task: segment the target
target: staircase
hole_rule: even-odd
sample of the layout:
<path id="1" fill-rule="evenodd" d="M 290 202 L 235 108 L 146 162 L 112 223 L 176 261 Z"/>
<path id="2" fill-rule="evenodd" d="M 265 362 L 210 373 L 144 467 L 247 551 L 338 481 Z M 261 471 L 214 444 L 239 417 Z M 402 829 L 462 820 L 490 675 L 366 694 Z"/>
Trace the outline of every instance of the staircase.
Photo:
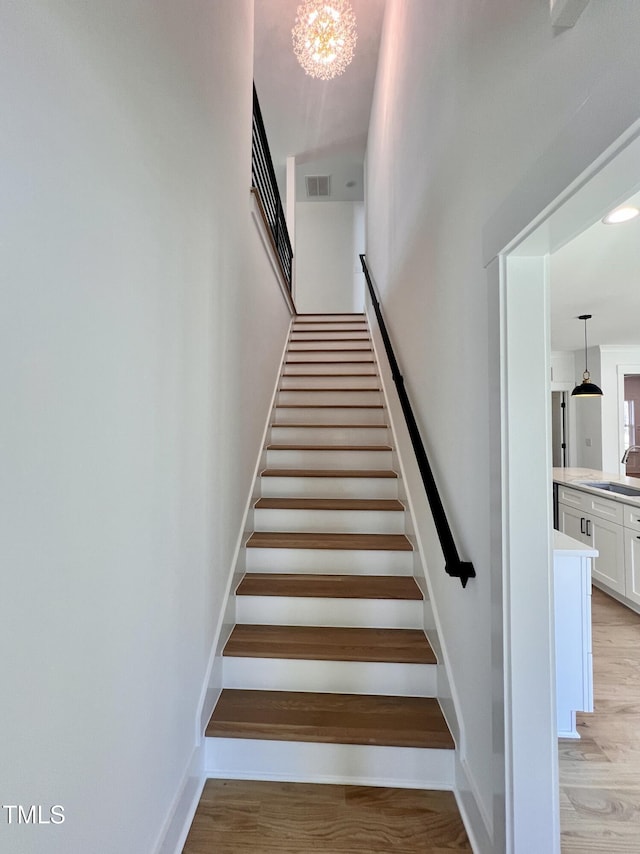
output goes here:
<path id="1" fill-rule="evenodd" d="M 407 512 L 399 498 L 399 475 L 394 471 L 391 433 L 365 315 L 301 315 L 293 325 L 266 452 L 267 464 L 260 478 L 260 496 L 254 508 L 255 531 L 246 544 L 246 574 L 236 591 L 236 623 L 223 652 L 223 690 L 205 732 L 208 776 L 438 788 L 453 787 L 453 741 L 436 699 L 436 659 L 423 630 L 425 602 L 413 576 L 415 552 L 407 531 Z"/>

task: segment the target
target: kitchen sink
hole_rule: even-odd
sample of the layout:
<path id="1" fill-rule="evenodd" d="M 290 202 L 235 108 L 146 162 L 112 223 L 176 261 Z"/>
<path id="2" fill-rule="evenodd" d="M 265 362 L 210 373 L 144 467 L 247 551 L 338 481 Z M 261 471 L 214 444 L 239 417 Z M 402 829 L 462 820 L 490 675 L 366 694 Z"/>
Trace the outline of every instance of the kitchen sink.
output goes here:
<path id="1" fill-rule="evenodd" d="M 580 484 L 588 487 L 605 490 L 610 492 L 627 496 L 640 498 L 640 488 L 636 488 L 612 482 L 581 482 Z"/>

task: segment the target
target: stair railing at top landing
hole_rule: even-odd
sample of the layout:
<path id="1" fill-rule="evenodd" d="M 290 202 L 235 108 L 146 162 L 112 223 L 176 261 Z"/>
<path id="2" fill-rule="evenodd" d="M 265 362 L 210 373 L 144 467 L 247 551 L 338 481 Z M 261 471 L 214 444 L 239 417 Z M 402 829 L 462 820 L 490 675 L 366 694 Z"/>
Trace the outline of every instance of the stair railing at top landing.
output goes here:
<path id="1" fill-rule="evenodd" d="M 471 562 L 461 561 L 453 536 L 436 484 L 404 384 L 383 317 L 378 299 L 375 293 L 367 265 L 365 255 L 361 254 L 360 258 L 367 285 L 377 319 L 394 380 L 427 496 L 445 560 L 445 571 L 451 576 L 460 579 L 464 588 L 469 580 L 477 575 Z"/>
<path id="2" fill-rule="evenodd" d="M 293 254 L 276 178 L 257 95 L 254 84 L 253 91 L 252 161 L 252 187 L 257 196 L 263 218 L 270 234 L 272 245 L 278 259 L 280 267 L 290 294 L 292 289 L 292 274 Z"/>

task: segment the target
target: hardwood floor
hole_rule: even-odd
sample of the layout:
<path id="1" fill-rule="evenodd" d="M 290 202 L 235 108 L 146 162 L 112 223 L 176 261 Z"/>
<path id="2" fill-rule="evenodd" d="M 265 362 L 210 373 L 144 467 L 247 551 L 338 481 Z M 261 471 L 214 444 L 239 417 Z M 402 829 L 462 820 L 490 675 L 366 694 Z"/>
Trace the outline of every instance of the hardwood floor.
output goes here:
<path id="1" fill-rule="evenodd" d="M 307 854 L 312 851 L 328 854 L 381 854 L 388 851 L 397 854 L 449 854 L 453 851 L 471 851 L 453 796 L 450 792 L 430 792 L 408 789 L 371 788 L 355 786 L 297 784 L 289 783 L 208 780 L 182 854 Z"/>
<path id="2" fill-rule="evenodd" d="M 638 854 L 640 850 L 640 616 L 594 588 L 592 597 L 595 713 L 578 715 L 579 740 L 560 739 L 560 794 L 562 854 Z"/>

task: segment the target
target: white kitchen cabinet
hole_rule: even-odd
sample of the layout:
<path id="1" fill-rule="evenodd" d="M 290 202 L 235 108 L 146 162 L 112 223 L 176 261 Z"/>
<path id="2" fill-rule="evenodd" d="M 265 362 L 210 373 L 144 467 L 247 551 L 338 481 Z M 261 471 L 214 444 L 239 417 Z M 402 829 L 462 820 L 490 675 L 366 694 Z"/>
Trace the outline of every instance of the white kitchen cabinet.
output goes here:
<path id="1" fill-rule="evenodd" d="M 555 531 L 554 536 L 554 598 L 555 622 L 556 680 L 557 728 L 559 737 L 579 738 L 576 726 L 576 711 L 593 712 L 592 650 L 591 629 L 591 561 L 598 553 L 581 542 Z"/>
<path id="2" fill-rule="evenodd" d="M 575 507 L 558 502 L 558 520 L 559 530 L 568 536 L 576 540 L 586 543 L 588 542 L 585 531 L 585 516 L 580 510 L 576 510 Z"/>
<path id="3" fill-rule="evenodd" d="M 637 530 L 624 528 L 625 566 L 625 596 L 637 605 L 640 605 L 640 534 Z"/>
<path id="4" fill-rule="evenodd" d="M 624 542 L 624 530 L 621 525 L 602 519 L 592 518 L 587 528 L 591 536 L 586 541 L 599 551 L 599 556 L 593 560 L 592 573 L 593 579 L 600 582 L 620 594 L 625 595 L 625 565 Z"/>
<path id="5" fill-rule="evenodd" d="M 593 560 L 592 571 L 593 579 L 625 596 L 625 552 L 623 526 L 595 514 L 597 513 L 616 516 L 611 506 L 616 503 L 603 499 L 594 507 L 590 496 L 577 490 L 568 490 L 564 487 L 560 496 L 572 498 L 572 505 L 558 503 L 558 519 L 560 531 L 577 540 L 597 550 L 600 555 Z M 575 504 L 583 504 L 585 509 L 577 509 Z M 567 493 L 574 493 L 573 497 Z"/>
<path id="6" fill-rule="evenodd" d="M 558 529 L 579 541 L 598 550 L 599 554 L 592 563 L 592 581 L 625 604 L 640 613 L 640 505 L 619 500 L 588 490 L 558 483 Z M 594 472 L 591 480 L 606 480 L 610 478 L 603 473 L 599 479 Z"/>

